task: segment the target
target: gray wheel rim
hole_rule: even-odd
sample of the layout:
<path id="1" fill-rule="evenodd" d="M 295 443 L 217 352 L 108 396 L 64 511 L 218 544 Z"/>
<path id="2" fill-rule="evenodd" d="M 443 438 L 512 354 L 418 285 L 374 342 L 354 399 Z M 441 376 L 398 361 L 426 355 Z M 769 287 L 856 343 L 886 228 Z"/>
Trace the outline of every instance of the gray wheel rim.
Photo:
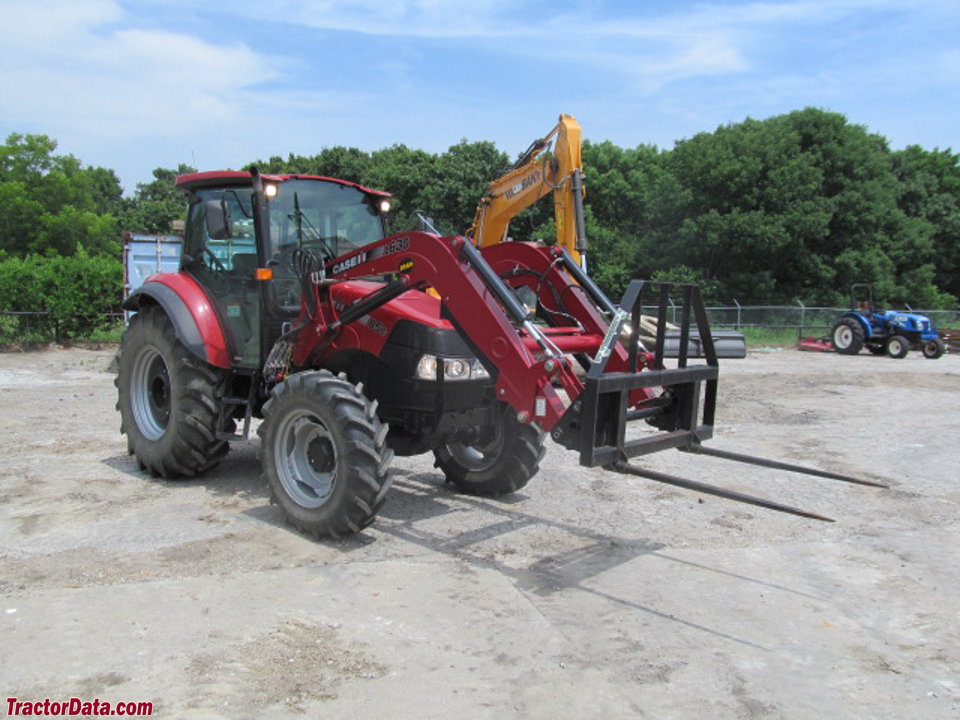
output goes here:
<path id="1" fill-rule="evenodd" d="M 134 360 L 130 385 L 131 407 L 134 419 L 141 434 L 150 441 L 157 441 L 164 435 L 169 422 L 171 395 L 171 387 L 169 373 L 165 360 L 159 350 L 151 344 L 142 348 Z"/>
<path id="2" fill-rule="evenodd" d="M 278 429 L 275 441 L 274 452 L 277 472 L 282 486 L 290 498 L 300 506 L 310 509 L 320 507 L 328 501 L 336 483 L 337 451 L 333 436 L 323 421 L 311 412 L 303 410 L 292 413 L 285 418 Z"/>
<path id="3" fill-rule="evenodd" d="M 850 347 L 853 339 L 853 333 L 849 326 L 843 325 L 837 328 L 834 333 L 834 344 L 837 348 L 844 349 Z"/>
<path id="4" fill-rule="evenodd" d="M 476 472 L 485 470 L 494 465 L 502 453 L 505 441 L 502 422 L 496 424 L 494 437 L 487 443 L 480 445 L 465 445 L 461 443 L 450 443 L 447 447 L 453 459 L 467 470 Z"/>
<path id="5" fill-rule="evenodd" d="M 903 346 L 898 340 L 894 340 L 889 343 L 888 348 L 891 355 L 896 355 L 900 354 L 903 350 Z"/>

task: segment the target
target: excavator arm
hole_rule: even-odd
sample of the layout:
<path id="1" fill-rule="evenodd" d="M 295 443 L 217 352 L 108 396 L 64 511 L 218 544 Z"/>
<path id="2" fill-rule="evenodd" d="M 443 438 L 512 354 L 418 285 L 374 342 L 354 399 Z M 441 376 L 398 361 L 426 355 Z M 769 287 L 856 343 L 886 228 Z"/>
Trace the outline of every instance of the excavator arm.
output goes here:
<path id="1" fill-rule="evenodd" d="M 554 199 L 557 245 L 567 251 L 579 265 L 584 266 L 587 247 L 584 223 L 581 148 L 581 128 L 573 116 L 561 114 L 557 124 L 545 137 L 535 141 L 521 157 L 503 176 L 492 182 L 477 207 L 474 220 L 469 233 L 478 247 L 483 248 L 503 242 L 510 222 L 516 215 L 551 192 Z"/>

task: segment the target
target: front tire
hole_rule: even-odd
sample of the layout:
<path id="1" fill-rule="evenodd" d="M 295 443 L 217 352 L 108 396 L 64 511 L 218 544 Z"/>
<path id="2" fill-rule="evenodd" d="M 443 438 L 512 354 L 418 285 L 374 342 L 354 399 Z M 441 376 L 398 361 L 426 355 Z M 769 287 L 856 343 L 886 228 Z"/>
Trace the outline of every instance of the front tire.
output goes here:
<path id="1" fill-rule="evenodd" d="M 177 338 L 172 323 L 160 307 L 144 307 L 132 317 L 122 340 L 116 384 L 118 391 L 117 409 L 121 412 L 121 432 L 127 435 L 129 452 L 136 456 L 140 467 L 153 475 L 170 479 L 192 477 L 213 467 L 229 451 L 227 442 L 217 438 L 219 399 L 223 394 L 228 374 L 193 356 Z"/>
<path id="2" fill-rule="evenodd" d="M 258 431 L 262 439 L 262 464 L 273 498 L 281 508 L 288 522 L 302 532 L 318 537 L 336 538 L 358 532 L 371 523 L 384 501 L 390 482 L 388 471 L 394 453 L 385 446 L 388 427 L 376 416 L 376 405 L 365 397 L 358 386 L 323 370 L 296 373 L 277 386 L 263 408 L 264 420 Z"/>
<path id="3" fill-rule="evenodd" d="M 945 343 L 939 337 L 923 342 L 922 349 L 923 356 L 928 359 L 939 359 L 945 352 Z"/>
<path id="4" fill-rule="evenodd" d="M 844 317 L 839 320 L 832 329 L 831 336 L 832 342 L 837 352 L 841 354 L 852 355 L 858 354 L 864 346 L 865 338 L 865 333 L 863 328 L 856 319 L 849 317 Z"/>
<path id="5" fill-rule="evenodd" d="M 886 345 L 887 352 L 891 358 L 900 359 L 904 358 L 908 353 L 910 348 L 910 344 L 906 337 L 895 335 L 889 338 Z"/>
<path id="6" fill-rule="evenodd" d="M 440 468 L 448 481 L 467 493 L 494 497 L 514 492 L 525 486 L 538 470 L 539 463 L 545 453 L 543 432 L 535 425 L 521 423 L 509 406 L 504 404 L 501 408 L 499 417 L 488 438 L 474 445 L 467 445 L 457 442 L 445 444 L 435 450 L 435 465 Z"/>

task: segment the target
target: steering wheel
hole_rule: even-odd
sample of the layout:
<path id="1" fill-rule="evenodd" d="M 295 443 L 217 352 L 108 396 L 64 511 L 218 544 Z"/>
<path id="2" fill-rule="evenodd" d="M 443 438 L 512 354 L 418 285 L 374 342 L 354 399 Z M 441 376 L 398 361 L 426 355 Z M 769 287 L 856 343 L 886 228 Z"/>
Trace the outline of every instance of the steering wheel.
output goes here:
<path id="1" fill-rule="evenodd" d="M 208 256 L 211 262 L 216 269 L 221 272 L 226 273 L 227 271 L 224 265 L 208 247 L 205 245 L 202 252 Z"/>

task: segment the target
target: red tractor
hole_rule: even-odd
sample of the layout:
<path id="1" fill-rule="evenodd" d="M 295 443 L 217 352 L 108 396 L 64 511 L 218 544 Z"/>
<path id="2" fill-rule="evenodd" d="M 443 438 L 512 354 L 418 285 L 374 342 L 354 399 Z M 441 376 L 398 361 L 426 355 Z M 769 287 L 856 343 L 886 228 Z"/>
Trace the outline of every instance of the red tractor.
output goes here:
<path id="1" fill-rule="evenodd" d="M 507 242 L 478 250 L 468 238 L 416 231 L 386 236 L 385 216 L 389 195 L 341 180 L 303 175 L 261 175 L 256 170 L 195 173 L 176 180 L 190 201 L 180 271 L 151 276 L 123 305 L 134 313 L 123 339 L 117 382 L 123 433 L 141 468 L 164 478 L 192 477 L 214 466 L 227 453 L 229 441 L 247 437 L 252 417 L 261 417 L 262 463 L 271 491 L 289 522 L 305 533 L 332 538 L 356 532 L 370 524 L 385 499 L 392 456 L 432 452 L 446 479 L 465 492 L 495 496 L 516 491 L 532 478 L 544 453 L 544 433 L 580 454 L 580 461 L 799 514 L 811 513 L 626 464 L 630 457 L 669 448 L 731 456 L 700 445 L 712 435 L 718 368 L 712 342 L 704 342 L 706 363 L 688 367 L 686 350 L 692 313 L 702 338 L 711 338 L 705 311 L 696 286 L 683 286 L 683 317 L 678 367 L 664 367 L 662 331 L 649 352 L 633 333 L 625 344 L 620 338 L 625 321 L 638 327 L 642 298 L 654 287 L 663 327 L 671 287 L 634 281 L 617 308 L 562 248 Z M 648 432 L 627 434 L 627 424 L 636 419 Z M 813 474 L 851 480 L 831 473 L 809 470 Z M 772 463 L 739 455 L 732 459 Z"/>

